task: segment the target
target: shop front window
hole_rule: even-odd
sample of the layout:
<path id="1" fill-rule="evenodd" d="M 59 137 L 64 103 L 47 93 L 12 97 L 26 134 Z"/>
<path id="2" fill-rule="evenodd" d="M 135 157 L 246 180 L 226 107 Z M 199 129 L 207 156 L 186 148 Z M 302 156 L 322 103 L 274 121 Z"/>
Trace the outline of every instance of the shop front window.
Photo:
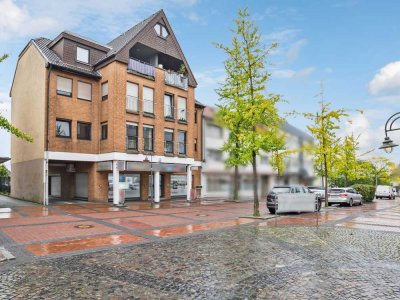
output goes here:
<path id="1" fill-rule="evenodd" d="M 187 192 L 187 187 L 186 189 L 187 183 L 187 179 L 186 175 L 171 175 L 171 197 L 177 197 L 186 196 Z"/>
<path id="2" fill-rule="evenodd" d="M 136 199 L 140 199 L 140 175 L 138 174 L 122 174 L 119 176 L 119 180 L 120 186 L 125 192 L 125 199 L 128 200 Z M 109 199 L 113 199 L 113 174 L 109 172 L 108 177 L 109 187 L 108 192 L 109 190 L 108 197 Z"/>

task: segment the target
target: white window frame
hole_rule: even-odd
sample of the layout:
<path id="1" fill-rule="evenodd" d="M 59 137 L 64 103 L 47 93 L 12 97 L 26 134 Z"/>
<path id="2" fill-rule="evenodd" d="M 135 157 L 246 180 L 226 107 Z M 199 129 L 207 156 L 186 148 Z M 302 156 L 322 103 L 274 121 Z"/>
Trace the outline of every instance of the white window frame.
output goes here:
<path id="1" fill-rule="evenodd" d="M 90 51 L 89 49 L 78 46 L 77 45 L 76 52 L 76 61 L 81 63 L 88 64 L 89 64 Z"/>
<path id="2" fill-rule="evenodd" d="M 109 94 L 108 86 L 109 88 L 108 83 L 108 81 L 104 82 L 102 84 L 102 100 L 104 100 L 108 99 L 108 92 Z"/>
<path id="3" fill-rule="evenodd" d="M 187 99 L 183 97 L 178 96 L 178 120 L 181 121 L 187 122 Z M 182 105 L 183 104 L 185 105 Z"/>
<path id="4" fill-rule="evenodd" d="M 138 104 L 139 100 L 139 85 L 136 83 L 132 83 L 134 82 L 127 81 L 126 88 L 126 109 L 129 111 L 138 112 L 139 110 Z"/>

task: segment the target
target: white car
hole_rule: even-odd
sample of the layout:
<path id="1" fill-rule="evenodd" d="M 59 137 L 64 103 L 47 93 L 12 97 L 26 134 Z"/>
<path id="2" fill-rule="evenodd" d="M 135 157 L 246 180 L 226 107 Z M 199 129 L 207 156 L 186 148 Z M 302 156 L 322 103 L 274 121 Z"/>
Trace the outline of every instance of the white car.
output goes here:
<path id="1" fill-rule="evenodd" d="M 391 186 L 379 185 L 378 185 L 376 189 L 375 195 L 376 199 L 381 199 L 386 198 L 391 199 L 395 199 L 395 195 Z"/>
<path id="2" fill-rule="evenodd" d="M 361 205 L 363 204 L 363 200 L 362 195 L 357 192 L 357 191 L 350 187 L 346 188 L 331 188 L 329 191 L 328 204 L 329 206 L 333 204 L 341 204 L 339 205 L 345 204 L 349 206 L 353 206 L 355 204 Z"/>
<path id="3" fill-rule="evenodd" d="M 321 208 L 321 200 L 319 196 L 311 192 L 307 187 L 299 185 L 289 185 L 285 186 L 275 186 L 267 196 L 266 199 L 267 208 L 271 214 L 279 213 L 296 212 L 310 212 L 319 211 Z"/>
<path id="4" fill-rule="evenodd" d="M 319 195 L 320 199 L 325 199 L 325 188 L 321 186 L 308 186 L 308 189 L 313 193 Z"/>

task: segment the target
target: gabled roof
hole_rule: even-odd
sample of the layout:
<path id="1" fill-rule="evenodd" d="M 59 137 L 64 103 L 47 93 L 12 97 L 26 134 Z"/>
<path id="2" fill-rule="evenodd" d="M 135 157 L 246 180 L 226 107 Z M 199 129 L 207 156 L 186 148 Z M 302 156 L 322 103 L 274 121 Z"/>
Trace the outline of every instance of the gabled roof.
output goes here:
<path id="1" fill-rule="evenodd" d="M 107 54 L 105 58 L 109 57 L 116 54 L 134 38 L 135 38 L 140 31 L 157 15 L 161 12 L 163 11 L 161 10 L 153 14 L 149 17 L 134 26 L 116 38 L 111 41 L 107 44 L 111 49 Z"/>
<path id="2" fill-rule="evenodd" d="M 94 40 L 81 35 L 67 30 L 62 32 L 48 44 L 48 47 L 51 48 L 59 41 L 63 38 L 68 38 L 84 44 L 88 44 L 92 47 L 104 52 L 108 52 L 111 48 L 110 46 L 102 44 Z"/>
<path id="3" fill-rule="evenodd" d="M 54 67 L 62 69 L 66 71 L 76 72 L 84 75 L 99 78 L 102 76 L 90 66 L 84 67 L 80 67 L 70 64 L 63 62 L 57 54 L 48 47 L 49 43 L 51 43 L 51 40 L 44 38 L 38 38 L 31 41 L 39 50 L 45 59 L 47 63 L 54 66 Z"/>

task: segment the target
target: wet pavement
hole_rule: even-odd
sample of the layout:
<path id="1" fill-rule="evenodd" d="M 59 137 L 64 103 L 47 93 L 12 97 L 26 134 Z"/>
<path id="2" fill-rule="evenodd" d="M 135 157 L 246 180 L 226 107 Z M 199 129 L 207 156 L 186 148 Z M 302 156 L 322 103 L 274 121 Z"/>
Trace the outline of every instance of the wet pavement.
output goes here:
<path id="1" fill-rule="evenodd" d="M 107 204 L 77 202 L 70 204 L 60 203 L 45 208 L 39 205 L 19 205 L 0 208 L 0 244 L 13 254 L 17 259 L 0 263 L 0 299 L 18 298 L 75 299 L 81 298 L 116 299 L 136 298 L 149 299 L 173 299 L 177 298 L 221 299 L 243 298 L 276 299 L 395 299 L 400 297 L 400 284 L 398 280 L 400 273 L 400 201 L 378 200 L 371 204 L 353 207 L 328 207 L 317 213 L 294 214 L 279 216 L 267 220 L 261 219 L 241 218 L 252 214 L 252 202 L 239 203 L 216 201 L 200 201 L 193 203 L 182 201 L 169 201 L 154 207 L 150 203 L 132 202 L 125 208 L 117 208 Z"/>

